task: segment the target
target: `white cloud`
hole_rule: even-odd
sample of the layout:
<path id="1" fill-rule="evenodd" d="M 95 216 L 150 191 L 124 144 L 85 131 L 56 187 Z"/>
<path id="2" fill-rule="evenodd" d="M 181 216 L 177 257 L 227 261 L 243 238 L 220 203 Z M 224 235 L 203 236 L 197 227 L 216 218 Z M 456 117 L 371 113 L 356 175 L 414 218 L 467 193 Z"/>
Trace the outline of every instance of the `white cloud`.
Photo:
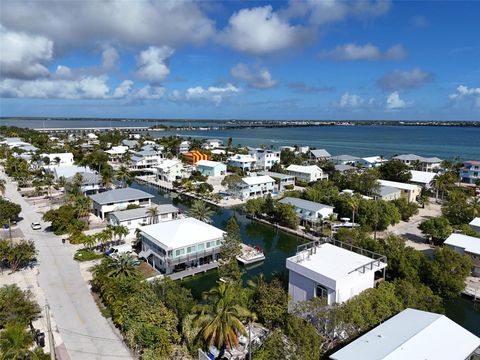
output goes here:
<path id="1" fill-rule="evenodd" d="M 480 87 L 476 88 L 470 88 L 464 85 L 459 85 L 457 88 L 455 93 L 449 95 L 449 98 L 454 101 L 459 101 L 464 99 L 473 101 L 474 106 L 480 108 Z"/>
<path id="2" fill-rule="evenodd" d="M 343 108 L 347 108 L 354 109 L 361 107 L 365 102 L 365 99 L 358 95 L 352 94 L 348 93 L 350 92 L 346 92 L 340 97 L 339 107 Z"/>
<path id="3" fill-rule="evenodd" d="M 163 97 L 165 93 L 165 88 L 157 86 L 152 86 L 148 85 L 140 89 L 135 93 L 134 97 L 138 99 L 155 100 L 163 98 Z"/>
<path id="4" fill-rule="evenodd" d="M 399 92 L 395 91 L 390 94 L 387 98 L 386 103 L 386 108 L 389 110 L 396 110 L 403 109 L 408 106 L 407 105 L 406 101 L 400 98 Z"/>
<path id="5" fill-rule="evenodd" d="M 425 84 L 430 82 L 434 80 L 434 75 L 430 72 L 425 71 L 419 68 L 415 68 L 411 70 L 394 70 L 386 74 L 381 78 L 377 81 L 377 85 L 381 88 L 386 91 L 394 91 L 402 89 L 410 89 L 417 88 Z"/>
<path id="6" fill-rule="evenodd" d="M 157 47 L 151 45 L 148 49 L 141 52 L 140 53 L 137 58 L 137 63 L 138 69 L 136 73 L 139 78 L 152 82 L 156 82 L 164 80 L 170 72 L 167 63 L 169 57 L 174 54 L 174 50 L 167 46 Z"/>
<path id="7" fill-rule="evenodd" d="M 73 76 L 73 74 L 71 68 L 67 66 L 62 65 L 58 65 L 55 72 L 55 76 L 58 78 L 66 79 L 74 77 Z"/>
<path id="8" fill-rule="evenodd" d="M 117 86 L 114 91 L 113 96 L 115 98 L 123 98 L 130 94 L 131 91 L 134 84 L 133 81 L 129 80 L 125 80 Z"/>
<path id="9" fill-rule="evenodd" d="M 249 87 L 260 89 L 266 89 L 276 87 L 278 84 L 278 80 L 273 80 L 271 74 L 267 68 L 260 68 L 252 69 L 243 63 L 239 63 L 231 69 L 231 74 L 235 79 L 243 81 L 247 83 Z"/>
<path id="10" fill-rule="evenodd" d="M 225 97 L 227 97 L 239 94 L 241 91 L 239 88 L 228 82 L 225 86 L 211 86 L 207 88 L 200 86 L 188 88 L 183 95 L 179 90 L 174 90 L 169 97 L 170 100 L 180 102 L 203 103 L 212 103 L 218 106 L 222 102 Z"/>
<path id="11" fill-rule="evenodd" d="M 141 47 L 147 45 L 154 45 L 158 46 L 167 45 L 174 47 L 186 44 L 201 44 L 213 36 L 215 32 L 214 21 L 206 16 L 198 2 L 169 0 L 130 1 L 114 0 L 98 2 L 93 1 L 42 0 L 25 3 L 14 1 L 2 1 L 2 10 L 0 14 L 0 22 L 10 29 L 43 35 L 51 39 L 62 48 L 68 48 L 89 45 L 98 46 L 98 44 L 116 42 L 130 46 Z"/>
<path id="12" fill-rule="evenodd" d="M 11 31 L 0 25 L 0 70 L 2 77 L 28 79 L 49 76 L 49 71 L 45 65 L 52 60 L 53 54 L 53 42 L 49 39 L 43 36 L 34 36 L 19 32 Z"/>
<path id="13" fill-rule="evenodd" d="M 407 53 L 404 47 L 399 44 L 392 46 L 383 53 L 378 47 L 370 43 L 363 45 L 359 45 L 352 43 L 339 46 L 331 50 L 320 52 L 320 58 L 328 58 L 336 60 L 344 61 L 367 60 L 398 60 L 406 57 Z"/>
<path id="14" fill-rule="evenodd" d="M 111 47 L 108 47 L 103 50 L 102 55 L 102 69 L 107 70 L 111 69 L 117 65 L 119 59 L 119 55 L 115 48 Z"/>
<path id="15" fill-rule="evenodd" d="M 242 9 L 235 13 L 230 17 L 228 26 L 218 35 L 221 42 L 239 51 L 257 55 L 264 55 L 296 47 L 300 47 L 311 40 L 313 33 L 308 29 L 304 27 L 291 25 L 287 20 L 283 19 L 273 11 L 269 4 L 268 6 Z"/>
<path id="16" fill-rule="evenodd" d="M 289 6 L 281 14 L 288 18 L 294 18 L 307 17 L 310 23 L 317 26 L 332 22 L 341 21 L 348 17 L 365 18 L 370 18 L 384 15 L 391 9 L 391 1 L 387 0 L 357 0 L 353 1 L 335 0 L 325 0 L 321 1 L 317 0 L 289 0 Z"/>

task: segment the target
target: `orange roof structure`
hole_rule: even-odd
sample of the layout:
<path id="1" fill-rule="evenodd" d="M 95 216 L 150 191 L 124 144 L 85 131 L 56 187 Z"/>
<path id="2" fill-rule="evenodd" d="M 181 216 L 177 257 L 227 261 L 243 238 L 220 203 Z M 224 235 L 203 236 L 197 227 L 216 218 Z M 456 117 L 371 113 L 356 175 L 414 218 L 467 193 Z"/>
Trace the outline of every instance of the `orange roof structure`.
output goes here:
<path id="1" fill-rule="evenodd" d="M 203 160 L 210 160 L 210 155 L 204 154 L 197 150 L 191 150 L 183 155 L 186 161 L 191 164 L 196 164 L 198 161 Z"/>

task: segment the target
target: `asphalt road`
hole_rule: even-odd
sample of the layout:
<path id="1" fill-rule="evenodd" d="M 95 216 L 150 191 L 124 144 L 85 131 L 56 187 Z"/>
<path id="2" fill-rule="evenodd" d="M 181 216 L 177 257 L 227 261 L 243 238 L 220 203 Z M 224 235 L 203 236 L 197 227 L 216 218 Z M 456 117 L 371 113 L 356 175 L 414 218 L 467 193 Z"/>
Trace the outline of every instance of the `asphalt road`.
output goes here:
<path id="1" fill-rule="evenodd" d="M 71 251 L 68 245 L 62 244 L 61 238 L 52 233 L 41 230 L 31 230 L 31 222 L 40 222 L 44 230 L 47 225 L 41 220 L 42 214 L 39 213 L 23 199 L 12 184 L 7 179 L 6 196 L 23 207 L 20 216 L 24 218 L 18 225 L 27 239 L 34 240 L 38 253 L 39 286 L 43 289 L 51 310 L 55 322 L 63 344 L 55 344 L 61 348 L 65 347 L 69 357 L 62 356 L 62 360 L 70 359 L 74 360 L 107 359 L 133 359 L 133 357 L 117 332 L 101 314 L 93 299 L 88 286 L 82 277 L 77 263 L 73 260 Z M 6 179 L 3 171 L 0 177 Z"/>

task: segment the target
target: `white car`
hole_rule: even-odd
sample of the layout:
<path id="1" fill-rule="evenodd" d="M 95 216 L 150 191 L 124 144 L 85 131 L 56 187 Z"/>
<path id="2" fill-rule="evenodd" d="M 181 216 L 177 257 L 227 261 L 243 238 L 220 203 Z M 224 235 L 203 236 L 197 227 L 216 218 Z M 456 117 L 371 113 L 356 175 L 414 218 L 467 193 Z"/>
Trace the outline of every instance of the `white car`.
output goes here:
<path id="1" fill-rule="evenodd" d="M 42 229 L 41 224 L 38 222 L 32 222 L 31 226 L 33 230 L 38 230 Z"/>

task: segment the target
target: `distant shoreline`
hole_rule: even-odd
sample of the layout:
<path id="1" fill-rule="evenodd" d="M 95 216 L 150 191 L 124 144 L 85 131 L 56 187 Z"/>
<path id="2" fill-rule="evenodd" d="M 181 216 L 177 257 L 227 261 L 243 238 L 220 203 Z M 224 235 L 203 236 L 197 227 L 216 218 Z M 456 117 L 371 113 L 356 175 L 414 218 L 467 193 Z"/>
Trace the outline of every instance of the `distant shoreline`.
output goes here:
<path id="1" fill-rule="evenodd" d="M 54 118 L 50 117 L 0 117 L 0 121 L 52 121 L 70 121 L 74 122 L 79 121 L 111 121 L 113 127 L 118 127 L 112 123 L 134 122 L 145 122 L 152 123 L 152 128 L 160 130 L 218 130 L 229 129 L 252 128 L 272 128 L 303 127 L 330 126 L 435 126 L 458 127 L 480 127 L 480 120 L 476 121 L 444 121 L 428 120 L 424 121 L 376 120 L 271 120 L 218 120 L 200 119 L 196 120 L 176 119 L 151 119 L 129 118 L 78 118 L 58 117 Z M 182 123 L 182 125 L 168 125 L 173 122 Z M 208 125 L 202 125 L 202 123 L 208 123 Z M 50 123 L 48 128 L 52 127 Z"/>

